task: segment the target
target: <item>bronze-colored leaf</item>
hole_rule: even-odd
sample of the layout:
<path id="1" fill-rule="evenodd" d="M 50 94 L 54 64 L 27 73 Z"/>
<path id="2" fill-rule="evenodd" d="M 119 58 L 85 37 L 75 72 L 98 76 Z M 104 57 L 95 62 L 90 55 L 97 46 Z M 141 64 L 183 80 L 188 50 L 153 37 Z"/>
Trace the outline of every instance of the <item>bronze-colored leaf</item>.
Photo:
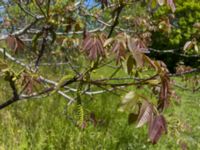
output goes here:
<path id="1" fill-rule="evenodd" d="M 159 97 L 158 105 L 158 109 L 161 110 L 161 111 L 169 105 L 169 98 L 171 94 L 170 87 L 170 80 L 168 75 L 167 74 L 163 74 L 165 75 L 160 76 L 161 80 L 161 87 Z"/>
<path id="2" fill-rule="evenodd" d="M 23 50 L 24 49 L 24 45 L 23 41 L 21 41 L 18 37 L 11 35 L 10 34 L 7 38 L 7 41 L 6 39 L 8 47 L 14 51 L 15 53 L 20 50 Z"/>
<path id="3" fill-rule="evenodd" d="M 122 60 L 126 59 L 125 58 L 126 50 L 127 49 L 126 42 L 126 34 L 121 33 L 119 34 L 114 38 L 112 38 L 105 40 L 104 45 L 103 43 L 104 47 L 105 47 L 110 44 L 112 44 L 111 52 L 112 50 L 113 54 L 114 52 L 116 56 L 116 60 L 117 64 Z"/>
<path id="4" fill-rule="evenodd" d="M 11 35 L 10 34 L 7 38 L 7 41 L 6 39 L 8 47 L 13 50 L 15 49 L 15 44 L 16 46 L 15 41 L 15 37 Z"/>
<path id="5" fill-rule="evenodd" d="M 138 128 L 142 126 L 146 123 L 150 121 L 151 117 L 153 114 L 153 108 L 152 104 L 147 101 L 144 101 L 141 108 L 140 107 L 140 112 L 138 118 L 138 123 L 136 127 Z"/>
<path id="6" fill-rule="evenodd" d="M 86 36 L 83 41 L 82 46 L 82 51 L 86 53 L 86 54 L 91 60 L 95 60 L 98 56 L 99 57 L 105 56 L 105 51 L 103 45 L 105 41 L 104 37 L 105 38 L 103 35 L 94 36 L 93 34 L 93 36 L 89 34 L 86 34 Z"/>
<path id="7" fill-rule="evenodd" d="M 142 67 L 144 64 L 144 60 L 143 55 L 145 54 L 142 54 L 148 52 L 147 48 L 144 47 L 147 47 L 143 44 L 145 43 L 140 42 L 139 40 L 134 38 L 128 37 L 127 39 L 127 43 L 128 47 L 134 58 L 136 62 L 137 67 Z"/>
<path id="8" fill-rule="evenodd" d="M 175 12 L 176 8 L 173 0 L 167 0 L 167 3 L 168 5 L 171 9 L 173 13 Z"/>
<path id="9" fill-rule="evenodd" d="M 164 116 L 160 115 L 158 116 L 157 116 L 153 119 L 151 124 L 149 128 L 149 137 L 150 139 L 153 144 L 156 144 L 158 140 L 159 140 L 161 136 L 164 132 L 167 133 L 167 129 L 166 122 Z"/>
<path id="10" fill-rule="evenodd" d="M 95 114 L 96 113 L 92 112 L 90 114 L 90 119 L 94 125 L 95 128 L 97 124 L 97 119 Z"/>
<path id="11" fill-rule="evenodd" d="M 123 44 L 122 42 L 121 44 L 121 42 L 117 40 L 118 41 L 115 41 L 112 48 L 112 53 L 113 51 L 116 55 L 116 62 L 118 63 L 125 58 L 125 52 L 126 54 L 125 50 L 126 50 Z"/>
<path id="12" fill-rule="evenodd" d="M 37 88 L 37 85 L 41 84 L 40 83 L 40 81 L 36 78 L 32 76 L 25 72 L 21 74 L 21 81 L 22 79 L 21 84 L 22 85 L 24 89 L 23 93 L 24 91 L 24 93 L 29 95 L 33 93 L 34 90 L 37 90 L 36 86 Z"/>

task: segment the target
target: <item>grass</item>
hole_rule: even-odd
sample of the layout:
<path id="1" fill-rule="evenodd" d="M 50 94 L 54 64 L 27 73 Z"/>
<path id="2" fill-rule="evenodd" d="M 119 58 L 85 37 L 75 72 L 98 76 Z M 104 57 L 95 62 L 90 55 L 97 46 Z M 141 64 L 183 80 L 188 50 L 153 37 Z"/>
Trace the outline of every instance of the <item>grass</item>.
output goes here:
<path id="1" fill-rule="evenodd" d="M 73 150 L 131 150 L 137 149 L 138 150 L 146 149 L 153 150 L 174 150 L 181 149 L 181 147 L 188 147 L 188 149 L 200 149 L 200 127 L 199 123 L 200 119 L 200 115 L 198 111 L 200 108 L 199 97 L 200 99 L 200 93 L 194 93 L 177 88 L 176 91 L 181 98 L 181 102 L 177 105 L 176 102 L 172 102 L 171 105 L 164 114 L 168 123 L 168 134 L 163 136 L 157 144 L 153 145 L 149 142 L 147 133 L 147 127 L 137 128 L 133 125 L 128 125 L 128 113 L 122 113 L 117 110 L 119 104 L 121 100 L 121 96 L 117 95 L 123 93 L 122 96 L 127 92 L 118 91 L 114 94 L 110 93 L 105 93 L 100 95 L 89 97 L 83 97 L 82 100 L 84 112 L 84 116 L 87 121 L 86 124 L 86 128 L 82 129 L 73 124 L 74 119 L 76 119 L 76 104 L 68 107 L 66 99 L 56 94 L 52 96 L 36 99 L 20 101 L 0 111 L 0 150 L 62 150 L 66 149 Z M 9 98 L 11 94 L 9 92 L 8 85 L 1 80 L 0 91 L 1 102 Z M 101 75 L 97 72 L 93 72 L 92 77 L 103 78 L 102 74 L 106 74 L 114 71 L 111 69 L 106 68 L 100 71 Z M 89 117 L 91 112 L 95 113 L 97 121 L 96 127 Z M 148 90 L 142 90 L 144 95 L 151 97 L 148 93 Z M 57 75 L 61 69 L 58 68 L 54 70 Z M 116 76 L 123 75 L 120 71 Z M 130 87 L 129 90 L 136 90 Z M 181 82 L 178 78 L 176 82 Z"/>
<path id="2" fill-rule="evenodd" d="M 11 150 L 31 149 L 35 150 L 46 149 L 66 149 L 75 150 L 110 149 L 108 150 L 117 149 L 125 150 L 123 149 L 159 149 L 180 149 L 180 144 L 176 143 L 186 143 L 189 149 L 200 149 L 200 128 L 199 123 L 200 115 L 198 111 L 200 107 L 199 101 L 200 93 L 193 93 L 177 89 L 177 93 L 182 96 L 180 105 L 173 105 L 165 114 L 168 122 L 170 121 L 168 134 L 162 137 L 158 144 L 152 146 L 148 141 L 146 127 L 138 129 L 133 125 L 128 125 L 127 120 L 127 113 L 122 113 L 117 111 L 117 107 L 120 101 L 120 97 L 110 94 L 102 94 L 93 99 L 89 98 L 84 98 L 84 104 L 86 116 L 88 116 L 89 110 L 95 113 L 99 122 L 95 128 L 93 123 L 88 121 L 86 129 L 81 129 L 75 126 L 71 120 L 67 117 L 73 112 L 72 107 L 67 109 L 67 102 L 61 97 L 55 94 L 53 97 L 48 97 L 41 99 L 35 99 L 27 101 L 21 101 L 5 109 L 0 111 L 0 149 Z"/>

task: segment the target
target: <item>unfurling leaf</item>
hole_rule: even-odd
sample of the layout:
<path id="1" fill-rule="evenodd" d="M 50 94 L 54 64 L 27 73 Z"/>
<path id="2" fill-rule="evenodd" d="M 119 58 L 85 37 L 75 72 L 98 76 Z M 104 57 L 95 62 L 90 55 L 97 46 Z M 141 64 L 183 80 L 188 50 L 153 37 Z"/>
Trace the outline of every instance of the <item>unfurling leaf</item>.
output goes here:
<path id="1" fill-rule="evenodd" d="M 126 47 L 127 49 L 126 42 L 126 34 L 123 34 L 121 33 L 119 34 L 114 38 L 107 39 L 104 43 L 104 47 L 110 44 L 112 44 L 112 46 L 111 51 L 115 53 L 116 55 L 116 62 L 118 63 L 122 60 L 124 60 L 126 52 Z"/>
<path id="2" fill-rule="evenodd" d="M 103 45 L 105 41 L 105 37 L 104 35 L 94 36 L 93 36 L 89 34 L 87 34 L 83 41 L 82 46 L 82 51 L 86 53 L 91 60 L 95 60 L 97 58 L 101 56 L 105 56 L 105 51 Z"/>
<path id="3" fill-rule="evenodd" d="M 140 112 L 138 118 L 138 123 L 136 127 L 138 128 L 142 126 L 146 123 L 150 121 L 151 117 L 153 114 L 153 108 L 152 104 L 146 101 L 144 101 L 140 109 Z"/>
<path id="4" fill-rule="evenodd" d="M 152 143 L 154 144 L 158 143 L 157 142 L 160 138 L 163 133 L 163 132 L 167 133 L 167 128 L 165 118 L 161 115 L 157 116 L 152 120 L 152 121 L 149 128 L 149 137 Z"/>
<path id="5" fill-rule="evenodd" d="M 127 39 L 127 43 L 129 51 L 131 52 L 136 62 L 137 67 L 142 67 L 144 64 L 144 57 L 143 59 L 144 54 L 142 53 L 147 53 L 149 52 L 144 42 L 138 39 L 129 37 Z"/>
<path id="6" fill-rule="evenodd" d="M 171 9 L 173 13 L 176 11 L 176 8 L 174 3 L 173 0 L 167 0 L 167 3 Z"/>

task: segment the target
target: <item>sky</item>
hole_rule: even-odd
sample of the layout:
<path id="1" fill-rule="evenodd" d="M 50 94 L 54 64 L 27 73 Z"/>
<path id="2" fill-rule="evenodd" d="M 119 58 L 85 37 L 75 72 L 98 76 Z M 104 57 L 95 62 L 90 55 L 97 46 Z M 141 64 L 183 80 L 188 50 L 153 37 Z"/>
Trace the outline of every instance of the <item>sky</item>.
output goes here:
<path id="1" fill-rule="evenodd" d="M 2 6 L 0 6 L 0 12 L 1 14 L 4 10 L 4 7 Z M 0 14 L 0 24 L 3 20 L 3 19 Z"/>
<path id="2" fill-rule="evenodd" d="M 95 0 L 85 0 L 85 4 L 87 8 L 88 7 L 89 8 L 94 6 L 97 5 L 97 1 L 96 3 Z M 0 12 L 1 14 L 4 10 L 4 7 L 2 6 L 0 6 Z M 3 19 L 0 14 L 0 24 L 3 20 Z M 5 2 L 8 0 L 3 0 Z"/>
<path id="3" fill-rule="evenodd" d="M 89 7 L 87 8 L 95 6 L 97 3 L 96 4 L 95 0 L 85 0 L 85 3 L 86 7 Z"/>

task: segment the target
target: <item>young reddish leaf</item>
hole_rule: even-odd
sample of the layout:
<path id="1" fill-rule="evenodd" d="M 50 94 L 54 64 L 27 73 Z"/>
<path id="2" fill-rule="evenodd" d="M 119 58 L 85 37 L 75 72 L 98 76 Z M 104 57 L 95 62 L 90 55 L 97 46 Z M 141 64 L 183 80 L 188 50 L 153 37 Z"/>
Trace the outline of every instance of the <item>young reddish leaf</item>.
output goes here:
<path id="1" fill-rule="evenodd" d="M 167 0 L 167 3 L 170 7 L 173 13 L 175 12 L 176 8 L 174 3 L 173 0 Z"/>
<path id="2" fill-rule="evenodd" d="M 34 90 L 37 90 L 36 86 L 37 87 L 38 84 L 39 86 L 40 82 L 37 78 L 36 78 L 32 76 L 25 72 L 21 74 L 21 80 L 22 78 L 21 85 L 24 87 L 24 91 L 23 92 L 29 95 L 33 93 Z"/>
<path id="3" fill-rule="evenodd" d="M 163 132 L 167 133 L 167 129 L 166 122 L 164 116 L 160 115 L 158 116 L 156 116 L 152 121 L 149 128 L 149 137 L 152 143 L 154 144 L 158 143 L 157 142 L 160 138 L 163 133 Z"/>
<path id="4" fill-rule="evenodd" d="M 16 47 L 15 52 L 21 50 L 23 50 L 25 45 L 24 46 L 24 42 L 20 39 L 17 37 L 16 38 Z"/>
<path id="5" fill-rule="evenodd" d="M 91 34 L 87 34 L 83 41 L 82 46 L 82 51 L 86 53 L 86 54 L 91 60 L 95 60 L 96 58 L 101 56 L 105 56 L 105 51 L 103 45 L 105 41 L 105 37 L 103 35 L 95 36 L 97 37 L 93 36 L 89 35 Z"/>
<path id="6" fill-rule="evenodd" d="M 161 88 L 159 96 L 158 107 L 159 110 L 163 110 L 165 108 L 169 105 L 169 96 L 171 95 L 170 88 L 170 80 L 167 74 L 166 74 L 162 76 L 161 77 Z"/>
<path id="7" fill-rule="evenodd" d="M 145 53 L 149 53 L 148 49 L 145 42 L 142 40 L 138 38 L 134 38 L 128 37 L 127 39 L 128 47 L 131 52 L 136 52 Z"/>
<path id="8" fill-rule="evenodd" d="M 140 39 L 136 38 L 132 38 L 128 36 L 127 39 L 127 43 L 129 51 L 131 52 L 136 62 L 137 67 L 142 67 L 144 64 L 144 54 L 142 53 L 149 53 L 148 48 L 146 46 L 145 42 Z"/>
<path id="9" fill-rule="evenodd" d="M 7 41 L 6 39 L 8 47 L 13 50 L 15 49 L 15 44 L 16 46 L 15 41 L 15 37 L 11 35 L 10 34 L 7 38 Z"/>
<path id="10" fill-rule="evenodd" d="M 182 141 L 180 141 L 179 144 L 180 144 L 181 150 L 188 150 L 188 146 L 186 142 Z"/>
<path id="11" fill-rule="evenodd" d="M 116 62 L 118 63 L 125 58 L 126 50 L 127 46 L 126 45 L 126 34 L 123 34 L 122 33 L 118 34 L 115 38 L 110 38 L 104 42 L 104 47 L 112 43 L 112 46 L 111 51 L 115 53 L 116 55 Z"/>
<path id="12" fill-rule="evenodd" d="M 24 45 L 23 41 L 21 41 L 18 37 L 10 35 L 7 37 L 7 41 L 6 39 L 8 47 L 14 51 L 15 53 L 20 50 L 23 50 L 24 49 Z"/>
<path id="13" fill-rule="evenodd" d="M 112 50 L 115 54 L 116 52 L 116 62 L 119 63 L 124 57 L 125 59 L 125 49 L 124 44 L 119 41 L 116 41 L 113 46 Z"/>
<path id="14" fill-rule="evenodd" d="M 95 128 L 97 124 L 97 119 L 95 114 L 96 113 L 92 112 L 90 114 L 90 119 L 94 125 Z"/>
<path id="15" fill-rule="evenodd" d="M 142 126 L 146 123 L 150 121 L 151 117 L 153 114 L 153 108 L 152 104 L 146 101 L 144 101 L 141 108 L 140 107 L 140 112 L 138 118 L 138 123 L 136 127 L 138 128 Z"/>

